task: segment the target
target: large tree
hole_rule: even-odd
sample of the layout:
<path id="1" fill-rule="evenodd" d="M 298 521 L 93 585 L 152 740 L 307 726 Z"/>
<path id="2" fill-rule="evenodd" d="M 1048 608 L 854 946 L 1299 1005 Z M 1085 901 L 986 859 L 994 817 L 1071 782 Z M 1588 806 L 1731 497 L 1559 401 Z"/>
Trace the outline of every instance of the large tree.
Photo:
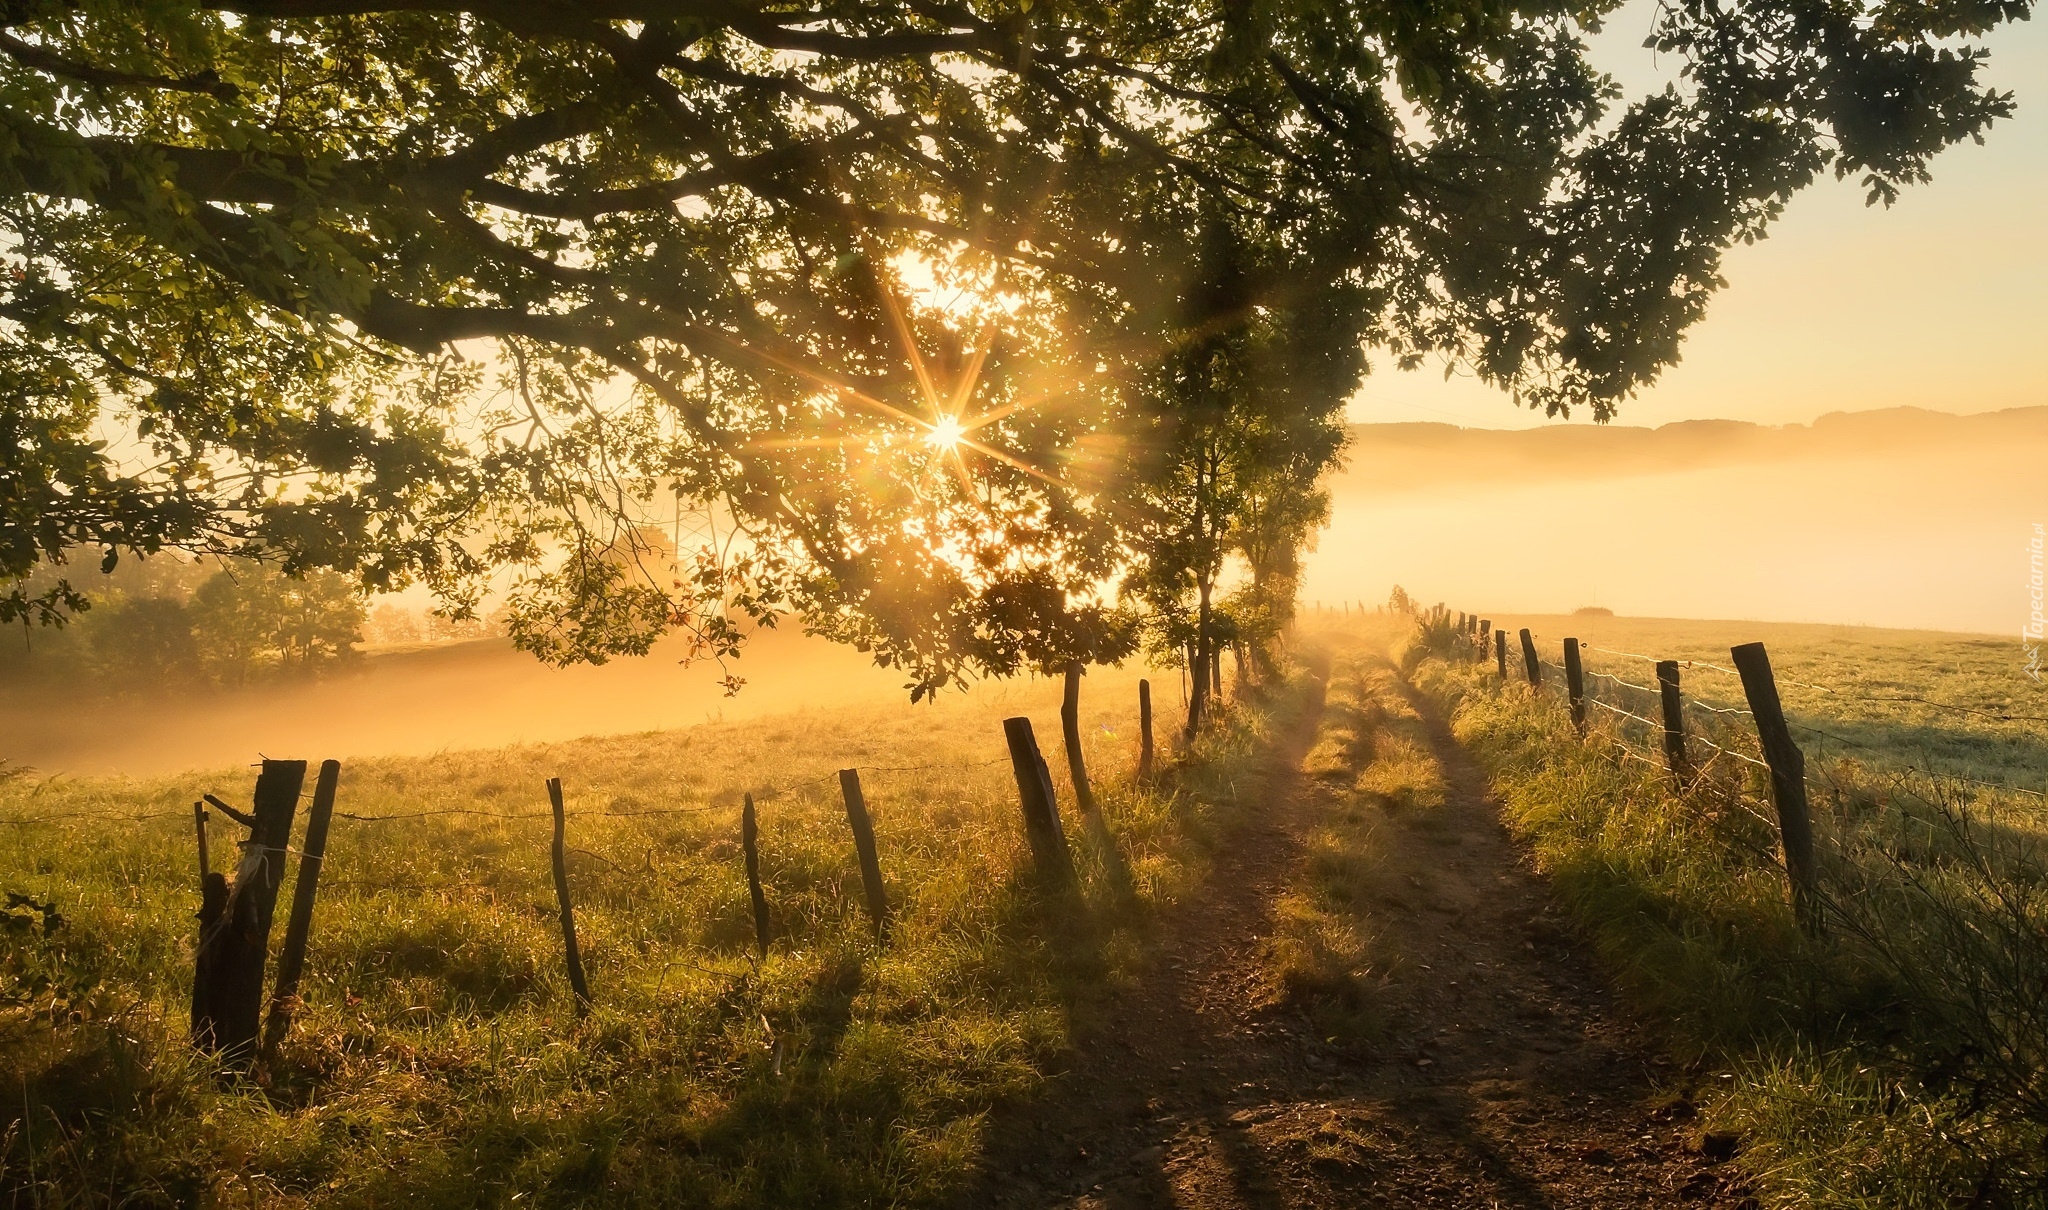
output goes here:
<path id="1" fill-rule="evenodd" d="M 1602 417 L 1675 358 L 1729 243 L 1756 237 L 1791 193 L 1831 167 L 1886 199 L 2011 106 L 1979 83 L 1980 55 L 1957 41 L 2029 12 L 2026 2 L 1685 2 L 1663 8 L 1655 38 L 1686 64 L 1686 84 L 1616 111 L 1578 36 L 1610 3 L 1081 2 L 547 3 L 477 0 L 24 0 L 0 16 L 0 576 L 73 555 L 211 548 L 348 571 L 375 588 L 424 578 L 460 604 L 500 567 L 522 569 L 514 634 L 551 659 L 604 658 L 679 628 L 729 650 L 737 617 L 798 607 L 815 626 L 906 666 L 918 691 L 968 671 L 1051 661 L 1112 631 L 1100 587 L 1130 563 L 1127 456 L 1180 401 L 1153 388 L 1202 341 L 1342 296 L 1328 341 L 1407 362 L 1443 353 L 1550 411 L 1585 405 Z M 649 595 L 619 556 L 648 522 L 692 533 L 670 591 Z M 0 595 L 0 618 L 58 617 L 77 597 L 65 585 Z M 1201 232 L 1217 228 L 1257 251 L 1219 282 Z"/>

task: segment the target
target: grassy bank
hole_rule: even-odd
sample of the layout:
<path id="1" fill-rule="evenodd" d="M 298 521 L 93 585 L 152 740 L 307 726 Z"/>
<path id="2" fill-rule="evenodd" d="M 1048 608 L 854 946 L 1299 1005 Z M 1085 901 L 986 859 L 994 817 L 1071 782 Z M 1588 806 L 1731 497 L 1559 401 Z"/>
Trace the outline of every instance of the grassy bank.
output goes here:
<path id="1" fill-rule="evenodd" d="M 197 896 L 189 804 L 203 790 L 246 802 L 248 770 L 140 781 L 13 778 L 0 785 L 0 888 L 19 897 L 5 929 L 0 1184 L 16 1205 L 495 1205 L 916 1205 L 943 1197 L 973 1168 L 989 1108 L 1033 1089 L 1090 1007 L 1143 963 L 1148 918 L 1191 887 L 1251 792 L 1270 720 L 1301 705 L 1296 689 L 1240 704 L 1181 766 L 1148 788 L 1134 785 L 1135 677 L 1111 672 L 1090 680 L 1083 720 L 1114 847 L 1068 818 L 1082 873 L 1076 896 L 1049 895 L 1032 883 L 998 720 L 1028 713 L 1058 769 L 1056 697 L 1050 686 L 911 713 L 845 711 L 569 743 L 345 764 L 333 830 L 297 1030 L 258 1082 L 220 1078 L 183 1043 Z M 568 789 L 570 870 L 595 1008 L 579 1021 L 566 985 L 554 917 L 542 779 L 559 775 Z M 869 930 L 833 769 L 861 766 L 895 918 L 885 944 Z M 737 835 L 741 793 L 757 797 L 775 942 L 757 961 Z"/>
<path id="2" fill-rule="evenodd" d="M 1414 647 L 1405 661 L 1415 682 L 1451 716 L 1457 736 L 1486 765 L 1508 821 L 1638 1004 L 1670 1024 L 1674 1045 L 1704 1066 L 1707 1128 L 1736 1136 L 1761 1200 L 1780 1207 L 2041 1206 L 2048 1193 L 2048 910 L 2047 818 L 2038 799 L 1978 783 L 2039 780 L 2040 739 L 2024 725 L 1939 708 L 1962 705 L 1996 715 L 2039 703 L 1979 644 L 1797 643 L 1782 633 L 1769 638 L 1794 720 L 1805 743 L 1823 868 L 1820 933 L 1802 931 L 1789 906 L 1767 788 L 1754 767 L 1727 757 L 1682 791 L 1642 750 L 1646 741 L 1613 711 L 1594 710 L 1588 736 L 1576 734 L 1558 692 L 1499 680 L 1494 668 Z M 1727 661 L 1720 634 L 1681 636 L 1682 623 L 1662 623 L 1673 634 L 1615 636 L 1607 667 L 1634 681 L 1620 651 Z M 1739 707 L 1741 691 L 1697 668 L 1686 675 L 1707 702 Z M 1701 728 L 1739 752 L 1745 718 L 1706 713 Z M 1655 710 L 1599 683 L 1594 693 L 1643 713 Z"/>

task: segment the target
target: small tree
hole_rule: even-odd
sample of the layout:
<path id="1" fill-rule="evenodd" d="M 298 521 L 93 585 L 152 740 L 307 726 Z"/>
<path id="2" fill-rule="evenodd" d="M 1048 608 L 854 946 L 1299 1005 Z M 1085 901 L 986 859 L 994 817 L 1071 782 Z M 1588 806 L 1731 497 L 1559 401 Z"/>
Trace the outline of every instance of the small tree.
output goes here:
<path id="1" fill-rule="evenodd" d="M 123 681 L 167 681 L 200 673 L 199 649 L 190 612 L 183 601 L 167 594 L 121 598 L 91 614 L 87 631 L 100 675 Z"/>
<path id="2" fill-rule="evenodd" d="M 310 671 L 322 663 L 353 657 L 362 638 L 366 609 L 347 578 L 332 572 L 318 572 L 295 578 L 265 565 L 246 565 L 218 572 L 195 592 L 190 611 L 201 655 L 209 671 L 222 682 L 238 683 L 265 669 Z"/>
<path id="3" fill-rule="evenodd" d="M 1365 367 L 1362 350 L 1353 336 L 1372 297 L 1354 283 L 1301 294 L 1255 290 L 1251 283 L 1278 275 L 1291 255 L 1289 238 L 1260 221 L 1212 213 L 1205 222 L 1205 238 L 1186 266 L 1179 304 L 1180 350 L 1145 384 L 1150 430 L 1139 444 L 1141 464 L 1131 477 L 1142 484 L 1130 531 L 1135 566 L 1126 586 L 1152 610 L 1155 647 L 1184 654 L 1192 678 L 1187 733 L 1190 737 L 1202 726 L 1225 643 L 1246 644 L 1255 664 L 1270 663 L 1270 647 L 1292 617 L 1299 552 L 1327 515 L 1328 500 L 1318 483 L 1343 446 L 1342 409 Z M 1219 581 L 1234 558 L 1247 577 L 1225 611 L 1217 597 Z"/>

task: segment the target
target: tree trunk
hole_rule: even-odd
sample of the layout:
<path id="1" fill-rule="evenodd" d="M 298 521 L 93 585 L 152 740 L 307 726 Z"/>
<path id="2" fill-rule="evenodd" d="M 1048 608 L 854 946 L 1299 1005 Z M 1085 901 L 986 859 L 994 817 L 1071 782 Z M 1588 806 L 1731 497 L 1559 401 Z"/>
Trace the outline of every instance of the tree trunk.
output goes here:
<path id="1" fill-rule="evenodd" d="M 1185 737 L 1191 742 L 1199 731 L 1205 719 L 1210 695 L 1210 665 L 1213 658 L 1213 641 L 1210 633 L 1211 623 L 1211 583 L 1204 575 L 1199 584 L 1199 603 L 1197 633 L 1193 663 L 1191 669 L 1191 693 Z"/>

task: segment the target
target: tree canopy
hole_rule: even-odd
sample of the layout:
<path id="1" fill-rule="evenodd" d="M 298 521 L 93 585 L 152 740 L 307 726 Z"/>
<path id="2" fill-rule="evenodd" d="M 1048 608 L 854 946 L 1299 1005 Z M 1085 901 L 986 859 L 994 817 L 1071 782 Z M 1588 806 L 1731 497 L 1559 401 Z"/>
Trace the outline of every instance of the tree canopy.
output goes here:
<path id="1" fill-rule="evenodd" d="M 1182 425 L 1204 426 L 1201 378 L 1293 331 L 1316 339 L 1269 363 L 1305 375 L 1274 398 L 1283 430 L 1333 415 L 1373 356 L 1408 366 L 1441 354 L 1552 413 L 1583 406 L 1602 418 L 1670 363 L 1716 285 L 1722 250 L 1760 235 L 1790 194 L 1826 171 L 1861 178 L 1877 202 L 1925 176 L 1933 154 L 2011 111 L 1964 40 L 2029 13 L 2026 0 L 1670 2 L 1653 39 L 1685 63 L 1683 85 L 1621 106 L 1580 40 L 1613 5 L 1532 0 L 1279 0 L 1259 5 L 1113 0 L 513 3 L 484 0 L 23 0 L 0 21 L 0 577 L 88 551 L 105 562 L 169 547 L 262 556 L 293 570 L 331 567 L 379 589 L 424 579 L 459 607 L 511 568 L 514 637 L 551 659 L 603 659 L 682 629 L 711 651 L 732 650 L 740 621 L 788 610 L 907 669 L 919 693 L 969 671 L 1117 651 L 1122 635 L 1103 587 L 1135 566 Z M 628 571 L 648 524 L 682 538 L 668 586 Z M 59 617 L 77 594 L 20 584 L 0 598 L 0 620 Z"/>

